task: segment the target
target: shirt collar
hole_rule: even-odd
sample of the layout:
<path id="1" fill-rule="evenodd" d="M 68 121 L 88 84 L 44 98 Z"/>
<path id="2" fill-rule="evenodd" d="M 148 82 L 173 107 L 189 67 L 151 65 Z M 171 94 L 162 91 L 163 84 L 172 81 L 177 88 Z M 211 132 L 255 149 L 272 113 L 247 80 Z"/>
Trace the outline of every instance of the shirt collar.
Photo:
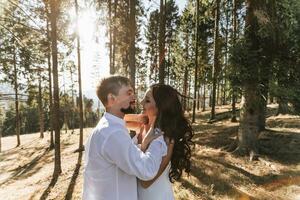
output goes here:
<path id="1" fill-rule="evenodd" d="M 123 119 L 116 116 L 107 112 L 106 113 L 105 111 L 104 116 L 108 121 L 112 121 L 119 124 L 123 125 L 125 128 L 125 121 Z"/>

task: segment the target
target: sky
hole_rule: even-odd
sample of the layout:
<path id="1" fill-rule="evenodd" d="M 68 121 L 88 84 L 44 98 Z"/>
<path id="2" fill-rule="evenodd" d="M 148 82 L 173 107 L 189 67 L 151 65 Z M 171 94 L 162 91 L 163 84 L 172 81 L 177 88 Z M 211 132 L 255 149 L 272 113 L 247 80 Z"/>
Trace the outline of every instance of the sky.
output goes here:
<path id="1" fill-rule="evenodd" d="M 79 27 L 81 27 L 79 32 L 81 36 L 81 41 L 82 79 L 83 80 L 82 85 L 84 95 L 90 98 L 97 99 L 95 92 L 95 87 L 98 80 L 105 76 L 109 75 L 109 59 L 108 50 L 106 46 L 107 38 L 105 35 L 106 30 L 104 26 L 97 27 L 101 30 L 97 38 L 97 42 L 95 42 L 95 38 L 92 33 L 96 27 L 94 26 L 95 22 L 96 14 L 92 7 L 90 9 L 82 12 L 79 21 Z M 143 0 L 145 8 L 151 7 L 151 11 L 153 9 L 159 8 L 160 1 L 156 0 L 149 2 L 149 0 Z M 187 0 L 177 0 L 175 1 L 179 8 L 179 12 L 182 12 L 185 6 Z"/>
<path id="2" fill-rule="evenodd" d="M 96 25 L 97 14 L 94 7 L 91 7 L 80 10 L 79 25 L 79 30 L 81 45 L 81 63 L 82 85 L 83 93 L 86 97 L 94 99 L 95 105 L 98 99 L 95 93 L 95 88 L 99 80 L 103 77 L 109 75 L 109 60 L 108 49 L 106 46 L 108 39 L 106 35 L 106 29 L 104 25 Z M 142 0 L 145 8 L 151 11 L 157 8 L 159 9 L 160 0 Z M 65 75 L 59 79 L 60 90 L 64 90 L 64 85 L 71 85 L 70 77 L 66 77 Z M 179 13 L 183 10 L 187 1 L 188 0 L 175 0 L 175 1 L 179 8 Z M 69 59 L 74 61 L 77 66 L 77 57 L 76 48 L 75 48 Z M 70 20 L 75 22 L 75 9 L 73 8 L 69 10 Z M 67 28 L 72 34 L 76 28 L 75 24 L 72 24 Z M 10 88 L 9 85 L 2 88 L 0 88 L 0 92 L 4 92 L 3 88 Z M 62 65 L 65 65 L 68 61 L 64 59 Z M 80 2 L 84 4 L 87 1 L 81 0 Z M 96 27 L 99 31 L 95 33 Z"/>

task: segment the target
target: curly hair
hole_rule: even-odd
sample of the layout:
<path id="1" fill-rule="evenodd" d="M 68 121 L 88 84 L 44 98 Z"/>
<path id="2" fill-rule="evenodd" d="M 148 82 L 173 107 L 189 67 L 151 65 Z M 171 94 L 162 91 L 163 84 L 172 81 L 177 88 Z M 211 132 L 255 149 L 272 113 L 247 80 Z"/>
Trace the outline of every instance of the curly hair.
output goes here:
<path id="1" fill-rule="evenodd" d="M 155 84 L 150 86 L 158 111 L 157 117 L 154 126 L 160 128 L 164 133 L 164 135 L 175 142 L 171 159 L 171 167 L 169 173 L 169 178 L 171 182 L 179 180 L 182 174 L 182 170 L 189 174 L 191 167 L 191 155 L 192 147 L 194 144 L 192 140 L 194 133 L 191 125 L 188 119 L 184 115 L 184 111 L 181 103 L 179 98 L 179 94 L 177 90 L 168 85 L 162 84 Z"/>

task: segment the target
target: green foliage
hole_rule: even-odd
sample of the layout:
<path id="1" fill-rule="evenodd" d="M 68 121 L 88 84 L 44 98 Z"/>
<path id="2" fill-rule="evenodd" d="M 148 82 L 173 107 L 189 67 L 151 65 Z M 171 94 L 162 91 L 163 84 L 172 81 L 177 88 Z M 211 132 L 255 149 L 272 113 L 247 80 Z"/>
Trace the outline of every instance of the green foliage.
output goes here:
<path id="1" fill-rule="evenodd" d="M 299 114 L 300 112 L 300 88 L 300 44 L 300 1 L 292 1 L 282 0 L 276 2 L 277 10 L 276 16 L 277 16 L 277 38 L 276 44 L 278 48 L 276 55 L 274 67 L 273 79 L 271 87 L 271 94 L 279 99 L 284 99 L 291 103 L 294 107 L 295 112 Z"/>
<path id="2" fill-rule="evenodd" d="M 7 135 L 11 135 L 15 134 L 15 114 L 12 108 L 10 108 L 5 114 L 5 118 L 3 122 L 3 126 L 2 131 L 3 131 L 2 135 L 4 136 Z"/>
<path id="3" fill-rule="evenodd" d="M 166 23 L 165 30 L 166 28 L 165 35 L 165 53 L 164 51 L 165 62 L 166 80 L 170 82 L 175 81 L 175 71 L 174 67 L 176 60 L 175 52 L 176 46 L 176 41 L 178 29 L 179 21 L 179 13 L 178 8 L 174 0 L 166 2 Z M 158 82 L 158 67 L 162 61 L 159 61 L 159 38 L 160 16 L 160 11 L 157 9 L 150 13 L 148 21 L 147 28 L 145 35 L 146 41 L 146 62 L 150 72 L 150 76 L 149 76 L 151 83 Z"/>
<path id="4" fill-rule="evenodd" d="M 34 106 L 29 107 L 22 104 L 20 107 L 20 111 L 21 130 L 21 134 L 31 133 L 36 132 L 39 130 L 39 126 L 38 107 Z M 5 118 L 3 124 L 3 136 L 14 135 L 15 135 L 16 123 L 16 115 L 15 111 L 14 106 L 10 106 L 8 110 L 7 110 L 5 114 Z"/>
<path id="5" fill-rule="evenodd" d="M 37 99 L 33 99 L 30 105 L 23 103 L 20 106 L 21 132 L 21 134 L 34 133 L 39 131 L 39 117 L 38 106 L 36 100 Z M 79 128 L 79 110 L 78 106 L 71 104 L 71 97 L 66 94 L 61 97 L 60 117 L 59 122 L 61 128 L 64 123 L 64 114 L 66 114 L 66 122 L 69 128 L 70 129 L 74 129 Z M 16 120 L 15 109 L 13 105 L 11 105 L 5 114 L 3 122 L 3 136 L 15 135 Z M 84 127 L 91 127 L 95 126 L 98 120 L 97 113 L 93 109 L 93 100 L 88 98 L 84 97 Z M 43 109 L 45 117 L 44 119 L 45 125 L 45 130 L 48 130 L 50 124 L 49 111 L 46 106 Z"/>
<path id="6" fill-rule="evenodd" d="M 159 53 L 158 44 L 158 40 L 159 20 L 159 11 L 157 10 L 155 10 L 150 13 L 150 15 L 149 20 L 146 33 L 145 32 L 146 42 L 146 46 L 147 44 L 146 51 L 146 61 L 150 69 L 150 79 L 154 80 L 154 82 L 156 82 L 158 71 L 158 51 Z"/>
<path id="7" fill-rule="evenodd" d="M 245 84 L 247 84 L 258 79 L 258 72 L 257 68 L 261 66 L 261 50 L 252 50 L 251 47 L 251 43 L 246 40 L 245 38 L 241 38 L 236 42 L 235 46 L 231 48 L 230 52 L 231 52 L 230 62 L 231 62 L 229 73 L 229 77 L 233 85 L 241 87 Z"/>
<path id="8" fill-rule="evenodd" d="M 255 18 L 252 19 L 256 25 L 250 30 L 246 27 L 244 36 L 239 39 L 231 49 L 231 62 L 229 78 L 234 85 L 242 87 L 248 84 L 256 84 L 258 92 L 265 89 L 264 96 L 269 89 L 270 94 L 280 99 L 284 99 L 294 105 L 295 111 L 299 113 L 299 104 L 300 98 L 299 94 L 300 82 L 299 63 L 300 47 L 299 49 L 300 40 L 299 27 L 300 21 L 299 14 L 300 16 L 299 1 L 278 0 L 280 1 L 262 1 L 257 4 L 258 9 L 255 13 Z M 261 85 L 264 89 L 258 86 Z"/>

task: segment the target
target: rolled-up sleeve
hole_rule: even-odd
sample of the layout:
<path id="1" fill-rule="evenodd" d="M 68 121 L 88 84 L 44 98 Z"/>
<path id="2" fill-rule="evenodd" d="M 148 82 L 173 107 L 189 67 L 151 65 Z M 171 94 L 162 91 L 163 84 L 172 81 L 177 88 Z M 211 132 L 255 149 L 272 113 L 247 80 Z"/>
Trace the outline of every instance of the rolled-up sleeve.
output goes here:
<path id="1" fill-rule="evenodd" d="M 101 154 L 110 161 L 117 165 L 121 169 L 128 174 L 133 175 L 137 177 L 142 180 L 150 180 L 154 178 L 158 171 L 163 157 L 167 154 L 167 147 L 165 142 L 163 136 L 161 136 L 156 139 L 152 141 L 148 149 L 145 153 L 140 150 L 133 142 L 130 137 L 129 137 L 121 131 L 112 133 L 105 142 L 101 151 Z"/>

